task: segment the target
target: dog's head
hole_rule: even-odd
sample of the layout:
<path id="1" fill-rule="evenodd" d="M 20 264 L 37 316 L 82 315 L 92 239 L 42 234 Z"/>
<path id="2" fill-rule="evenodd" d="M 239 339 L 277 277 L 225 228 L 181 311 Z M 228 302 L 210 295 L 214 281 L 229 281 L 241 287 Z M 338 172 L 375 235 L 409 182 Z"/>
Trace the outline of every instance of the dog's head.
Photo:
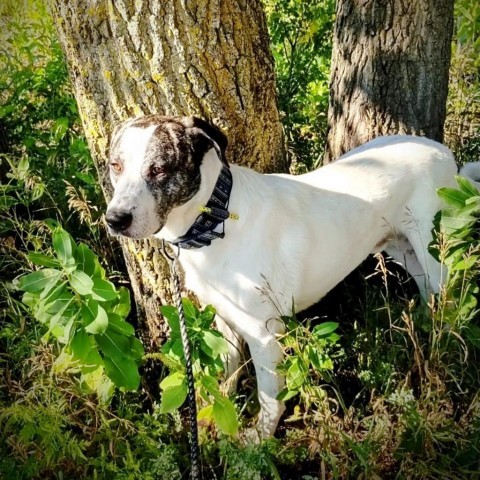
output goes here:
<path id="1" fill-rule="evenodd" d="M 175 118 L 156 115 L 150 115 L 130 120 L 118 126 L 112 136 L 109 159 L 110 178 L 114 189 L 114 195 L 107 208 L 106 219 L 110 233 L 135 238 L 145 238 L 154 234 L 162 229 L 171 210 L 191 199 L 199 190 L 201 181 L 200 168 L 204 155 L 213 148 L 221 160 L 225 162 L 226 137 L 221 131 L 204 121 L 194 117 Z"/>

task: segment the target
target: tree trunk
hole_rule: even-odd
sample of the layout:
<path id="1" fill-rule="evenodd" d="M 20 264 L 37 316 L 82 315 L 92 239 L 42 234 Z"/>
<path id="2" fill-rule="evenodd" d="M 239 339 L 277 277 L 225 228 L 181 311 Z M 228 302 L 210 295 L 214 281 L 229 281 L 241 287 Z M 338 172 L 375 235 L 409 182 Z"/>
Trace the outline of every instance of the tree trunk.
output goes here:
<path id="1" fill-rule="evenodd" d="M 151 2 L 147 0 L 50 0 L 50 7 L 67 60 L 80 113 L 89 145 L 98 169 L 105 196 L 109 197 L 110 187 L 105 175 L 109 137 L 115 124 L 130 117 L 153 113 L 172 115 L 197 115 L 215 123 L 228 135 L 230 144 L 227 154 L 230 161 L 250 166 L 264 172 L 286 170 L 282 130 L 277 109 L 272 56 L 270 50 L 264 14 L 260 0 L 198 0 L 194 1 L 166 0 Z M 139 313 L 148 340 L 154 345 L 163 333 L 158 325 L 160 302 L 170 301 L 168 269 L 159 252 L 157 242 L 124 240 L 122 245 Z"/>
<path id="2" fill-rule="evenodd" d="M 328 120 L 329 126 L 325 162 L 334 160 L 347 151 L 379 135 L 398 133 L 423 135 L 438 141 L 442 141 L 445 116 L 453 20 L 453 0 L 406 1 L 402 0 L 338 0 L 337 4 L 333 51 Z"/>

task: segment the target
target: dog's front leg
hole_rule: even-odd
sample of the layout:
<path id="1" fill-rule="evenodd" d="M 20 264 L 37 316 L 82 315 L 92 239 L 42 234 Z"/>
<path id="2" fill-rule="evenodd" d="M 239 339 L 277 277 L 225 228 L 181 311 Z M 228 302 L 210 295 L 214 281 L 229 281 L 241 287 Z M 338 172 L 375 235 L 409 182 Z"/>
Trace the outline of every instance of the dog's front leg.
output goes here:
<path id="1" fill-rule="evenodd" d="M 261 438 L 267 438 L 273 436 L 281 416 L 285 409 L 283 402 L 277 400 L 277 396 L 282 390 L 284 386 L 284 378 L 276 370 L 277 365 L 283 360 L 283 352 L 274 334 L 266 331 L 257 338 L 246 338 L 256 373 L 257 380 L 258 396 L 261 409 L 258 417 L 257 428 L 259 434 Z"/>
<path id="2" fill-rule="evenodd" d="M 228 343 L 228 354 L 224 356 L 225 374 L 225 384 L 226 390 L 229 395 L 235 393 L 242 368 L 241 363 L 244 351 L 244 343 L 238 332 L 235 332 L 218 314 L 215 319 L 217 329 L 221 332 Z"/>

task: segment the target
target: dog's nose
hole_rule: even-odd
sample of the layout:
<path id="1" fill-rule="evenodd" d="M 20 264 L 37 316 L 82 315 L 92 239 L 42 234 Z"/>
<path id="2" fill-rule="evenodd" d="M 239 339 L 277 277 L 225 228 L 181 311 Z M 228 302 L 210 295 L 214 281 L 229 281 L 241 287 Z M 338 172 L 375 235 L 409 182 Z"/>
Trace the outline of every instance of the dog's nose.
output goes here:
<path id="1" fill-rule="evenodd" d="M 119 210 L 111 210 L 106 212 L 105 218 L 106 222 L 110 228 L 116 231 L 122 231 L 126 229 L 131 225 L 133 218 L 131 212 Z"/>

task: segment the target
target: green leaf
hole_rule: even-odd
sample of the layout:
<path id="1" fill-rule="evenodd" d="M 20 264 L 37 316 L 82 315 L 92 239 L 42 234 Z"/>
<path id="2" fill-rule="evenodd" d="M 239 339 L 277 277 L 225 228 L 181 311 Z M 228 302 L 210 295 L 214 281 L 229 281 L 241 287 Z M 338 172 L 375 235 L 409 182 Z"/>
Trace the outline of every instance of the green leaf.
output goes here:
<path id="1" fill-rule="evenodd" d="M 136 363 L 131 358 L 120 358 L 104 357 L 105 369 L 106 373 L 116 386 L 120 388 L 124 388 L 127 390 L 134 390 L 138 389 L 141 380 Z"/>
<path id="2" fill-rule="evenodd" d="M 120 287 L 118 290 L 119 297 L 118 301 L 113 308 L 113 312 L 123 318 L 127 317 L 130 311 L 131 306 L 130 299 L 130 293 L 128 289 L 124 287 Z"/>
<path id="3" fill-rule="evenodd" d="M 160 384 L 162 391 L 162 396 L 161 400 L 160 413 L 169 413 L 179 408 L 185 401 L 187 394 L 186 375 L 180 372 L 176 372 L 166 377 Z"/>
<path id="4" fill-rule="evenodd" d="M 205 389 L 213 398 L 217 400 L 222 400 L 223 396 L 220 391 L 219 387 L 218 382 L 215 378 L 209 375 L 203 375 L 200 380 L 202 385 Z"/>
<path id="5" fill-rule="evenodd" d="M 212 414 L 215 422 L 218 426 L 222 432 L 228 435 L 236 435 L 238 431 L 238 422 L 235 408 L 232 402 L 227 398 L 223 397 L 220 399 L 216 399 L 213 405 Z"/>
<path id="6" fill-rule="evenodd" d="M 95 339 L 105 357 L 117 359 L 129 358 L 137 361 L 139 352 L 143 350 L 143 348 L 139 340 L 134 337 L 127 337 L 114 331 L 109 327 L 106 332 L 100 335 L 96 335 Z"/>
<path id="7" fill-rule="evenodd" d="M 41 291 L 50 284 L 54 283 L 60 279 L 63 273 L 54 269 L 43 269 L 38 271 L 25 275 L 20 278 L 18 282 L 18 287 L 22 290 L 26 292 L 32 293 L 36 293 Z"/>
<path id="8" fill-rule="evenodd" d="M 466 178 L 461 176 L 456 176 L 456 180 L 461 190 L 470 196 L 478 196 L 480 195 L 480 191 Z"/>
<path id="9" fill-rule="evenodd" d="M 189 298 L 185 297 L 182 298 L 182 303 L 186 319 L 187 320 L 192 320 L 196 319 L 198 315 L 198 311 Z"/>
<path id="10" fill-rule="evenodd" d="M 114 299 L 118 297 L 118 293 L 112 283 L 106 280 L 99 278 L 93 278 L 92 296 L 95 300 L 102 301 L 109 301 Z"/>
<path id="11" fill-rule="evenodd" d="M 306 378 L 306 373 L 305 368 L 303 364 L 298 357 L 293 357 L 291 360 L 291 364 L 287 371 L 286 382 L 288 390 L 296 390 L 300 389 L 305 382 Z"/>
<path id="12" fill-rule="evenodd" d="M 75 243 L 70 235 L 64 229 L 60 228 L 56 228 L 53 233 L 52 240 L 54 249 L 63 265 L 67 266 L 71 266 L 75 265 L 75 259 L 73 255 L 75 248 Z"/>
<path id="13" fill-rule="evenodd" d="M 287 388 L 285 388 L 277 395 L 277 399 L 281 401 L 286 401 L 294 397 L 299 394 L 299 391 L 297 390 L 290 390 Z"/>
<path id="14" fill-rule="evenodd" d="M 83 295 L 88 295 L 92 293 L 94 284 L 93 280 L 89 276 L 83 272 L 79 270 L 75 270 L 70 276 L 70 284 L 73 289 L 79 294 L 85 296 Z"/>
<path id="15" fill-rule="evenodd" d="M 321 324 L 314 327 L 312 331 L 312 334 L 316 337 L 326 337 L 328 336 L 338 328 L 338 323 L 334 322 L 326 322 Z"/>
<path id="16" fill-rule="evenodd" d="M 84 373 L 95 369 L 99 366 L 103 366 L 103 360 L 98 351 L 98 347 L 93 337 L 89 335 L 83 330 L 79 329 L 74 335 L 69 345 L 70 351 L 74 360 L 78 362 Z"/>
<path id="17" fill-rule="evenodd" d="M 54 258 L 38 252 L 31 252 L 27 254 L 27 258 L 33 263 L 36 265 L 50 267 L 57 267 L 59 266 L 59 262 L 58 260 Z"/>
<path id="18" fill-rule="evenodd" d="M 228 344 L 224 337 L 223 339 L 222 333 L 212 330 L 202 332 L 201 337 L 203 341 L 202 349 L 210 356 L 213 358 L 215 358 L 222 354 L 228 354 Z"/>
<path id="19" fill-rule="evenodd" d="M 471 196 L 466 193 L 462 191 L 453 188 L 446 187 L 438 189 L 438 196 L 448 205 L 458 208 L 464 207 L 466 200 Z"/>
<path id="20" fill-rule="evenodd" d="M 130 336 L 134 335 L 135 331 L 133 326 L 118 315 L 114 313 L 109 313 L 108 316 L 109 324 L 113 331 L 121 334 L 126 336 Z"/>
<path id="21" fill-rule="evenodd" d="M 214 320 L 216 313 L 216 311 L 214 307 L 210 305 L 207 305 L 203 311 L 200 314 L 201 327 L 204 329 L 209 328 L 212 324 Z"/>
<path id="22" fill-rule="evenodd" d="M 142 343 L 138 338 L 134 337 L 130 337 L 130 350 L 129 354 L 130 358 L 131 358 L 139 364 L 142 362 L 144 354 L 144 348 Z"/>
<path id="23" fill-rule="evenodd" d="M 76 249 L 74 255 L 75 259 L 77 263 L 77 268 L 85 273 L 90 277 L 99 276 L 99 272 L 102 270 L 97 259 L 95 255 L 89 247 L 85 243 L 80 243 Z"/>
<path id="24" fill-rule="evenodd" d="M 165 318 L 170 328 L 171 332 L 171 336 L 179 336 L 180 334 L 179 317 L 177 308 L 171 305 L 164 305 L 160 307 L 161 313 Z"/>
<path id="25" fill-rule="evenodd" d="M 85 331 L 92 334 L 101 334 L 105 332 L 108 328 L 109 322 L 108 316 L 105 310 L 100 305 L 96 304 L 96 314 L 94 319 L 85 327 Z M 95 303 L 91 302 L 91 307 Z"/>
<path id="26" fill-rule="evenodd" d="M 450 267 L 450 271 L 465 270 L 469 270 L 474 267 L 477 262 L 478 262 L 479 256 L 475 255 L 471 255 L 473 256 L 466 257 L 455 263 Z"/>
<path id="27" fill-rule="evenodd" d="M 210 423 L 214 420 L 213 417 L 213 405 L 208 405 L 199 411 L 197 415 L 197 420 L 199 423 L 204 422 Z"/>

